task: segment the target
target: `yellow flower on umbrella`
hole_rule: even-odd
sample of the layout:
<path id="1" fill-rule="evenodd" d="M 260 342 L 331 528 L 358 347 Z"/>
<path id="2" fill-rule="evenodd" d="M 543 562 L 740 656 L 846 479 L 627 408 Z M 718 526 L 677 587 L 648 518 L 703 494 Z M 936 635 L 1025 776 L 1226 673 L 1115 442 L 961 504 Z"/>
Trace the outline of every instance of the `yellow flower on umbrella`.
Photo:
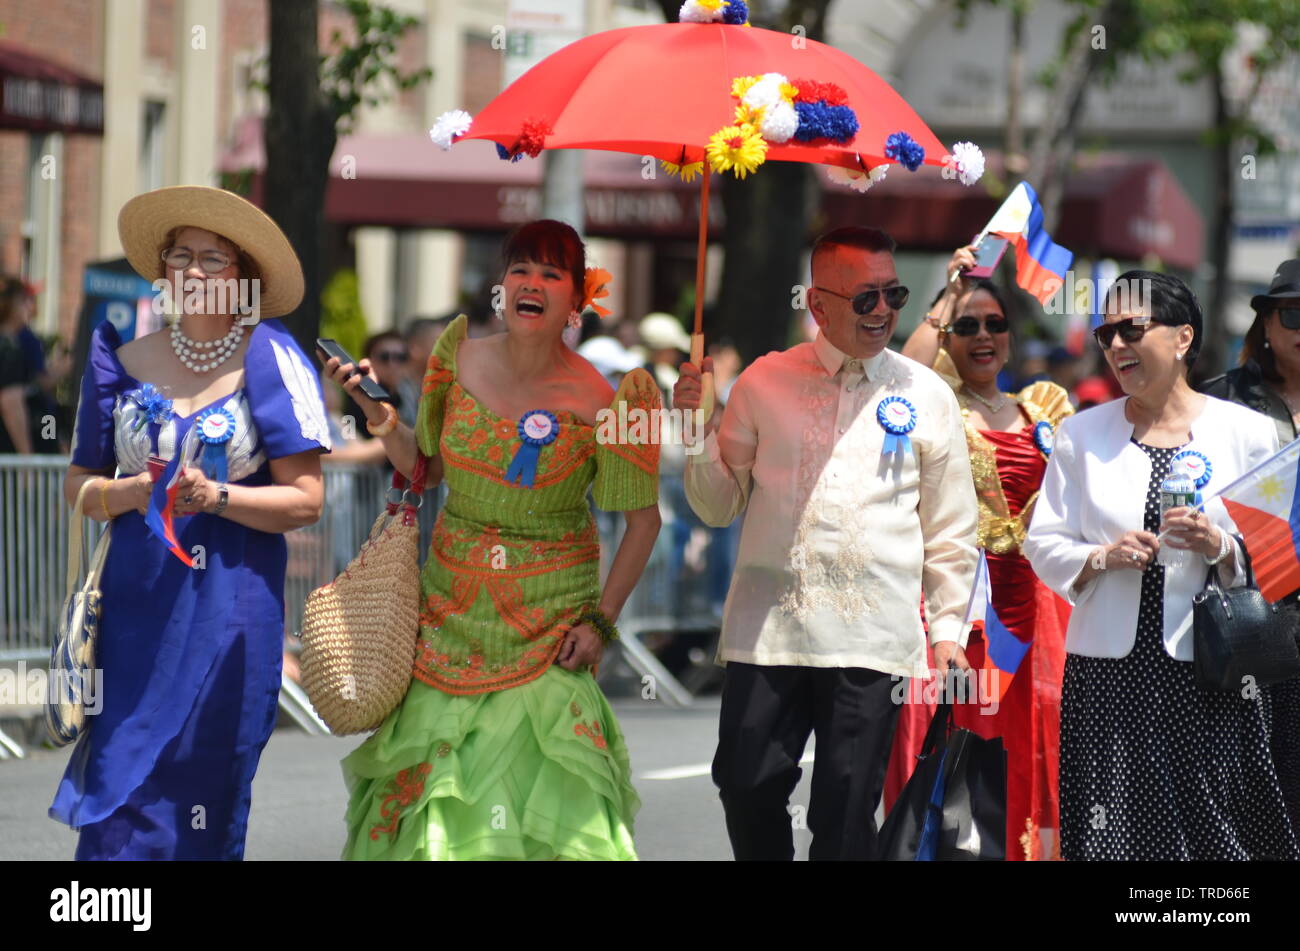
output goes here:
<path id="1" fill-rule="evenodd" d="M 734 125 L 739 126 L 749 126 L 757 130 L 761 126 L 765 110 L 761 108 L 753 108 L 743 102 L 737 105 L 734 116 Z"/>
<path id="2" fill-rule="evenodd" d="M 757 75 L 753 76 L 739 76 L 734 79 L 731 89 L 731 95 L 735 98 L 742 99 L 752 86 L 756 84 L 762 77 Z"/>
<path id="3" fill-rule="evenodd" d="M 680 165 L 661 159 L 660 164 L 667 173 L 678 176 L 684 182 L 693 182 L 695 178 L 702 174 L 703 162 L 696 162 Z"/>
<path id="4" fill-rule="evenodd" d="M 712 135 L 706 150 L 706 155 L 712 168 L 720 174 L 731 170 L 739 180 L 754 172 L 765 160 L 768 144 L 750 124 L 726 126 Z"/>
<path id="5" fill-rule="evenodd" d="M 599 268 L 587 268 L 585 274 L 583 303 L 580 310 L 584 310 L 589 307 L 597 312 L 600 317 L 607 317 L 612 313 L 609 309 L 594 303 L 596 299 L 604 298 L 609 296 L 609 291 L 606 285 L 612 280 L 612 275 L 606 270 Z"/>

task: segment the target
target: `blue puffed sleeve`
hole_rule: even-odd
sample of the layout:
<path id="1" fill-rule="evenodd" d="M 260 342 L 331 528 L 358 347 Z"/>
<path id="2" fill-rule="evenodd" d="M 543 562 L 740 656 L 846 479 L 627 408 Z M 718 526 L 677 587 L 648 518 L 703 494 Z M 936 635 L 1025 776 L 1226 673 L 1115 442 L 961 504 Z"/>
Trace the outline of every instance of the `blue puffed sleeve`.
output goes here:
<path id="1" fill-rule="evenodd" d="M 110 322 L 104 321 L 91 335 L 72 440 L 71 463 L 80 467 L 95 470 L 112 468 L 116 465 L 113 410 L 117 396 L 128 378 L 114 352 L 121 344 L 120 336 Z"/>
<path id="2" fill-rule="evenodd" d="M 251 412 L 267 459 L 275 459 L 310 450 L 331 450 L 328 421 L 318 373 L 286 328 L 277 320 L 261 320 L 253 330 L 245 357 L 245 386 Z"/>

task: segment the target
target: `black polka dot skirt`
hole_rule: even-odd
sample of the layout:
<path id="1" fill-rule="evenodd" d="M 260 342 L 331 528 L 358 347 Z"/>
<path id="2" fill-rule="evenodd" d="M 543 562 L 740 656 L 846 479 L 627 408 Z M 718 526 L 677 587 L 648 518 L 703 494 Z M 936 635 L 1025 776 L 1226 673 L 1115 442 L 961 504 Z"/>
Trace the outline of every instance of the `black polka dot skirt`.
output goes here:
<path id="1" fill-rule="evenodd" d="M 1135 643 L 1128 656 L 1111 659 L 1068 654 L 1065 667 L 1062 700 L 1060 783 L 1062 856 L 1068 860 L 1205 860 L 1300 859 L 1300 848 L 1291 826 L 1270 747 L 1272 699 L 1268 690 L 1259 690 L 1251 700 L 1234 693 L 1203 692 L 1195 683 L 1192 663 L 1175 660 L 1166 651 L 1162 639 L 1164 567 L 1153 563 L 1143 575 Z M 1159 488 L 1178 449 L 1141 446 L 1153 463 L 1146 499 L 1144 529 L 1156 533 L 1159 523 Z"/>

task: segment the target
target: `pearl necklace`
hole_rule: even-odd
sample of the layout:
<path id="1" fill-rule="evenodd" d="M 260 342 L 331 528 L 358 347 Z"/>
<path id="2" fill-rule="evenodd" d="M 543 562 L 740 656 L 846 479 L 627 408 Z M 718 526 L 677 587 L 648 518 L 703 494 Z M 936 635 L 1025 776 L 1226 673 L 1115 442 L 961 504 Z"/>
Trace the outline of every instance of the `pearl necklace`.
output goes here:
<path id="1" fill-rule="evenodd" d="M 990 412 L 995 413 L 1001 410 L 1007 404 L 1007 399 L 1005 395 L 1000 395 L 1000 399 L 996 403 L 984 397 L 967 386 L 963 385 L 963 388 L 968 396 L 972 397 L 985 406 Z"/>
<path id="2" fill-rule="evenodd" d="M 216 340 L 200 342 L 192 340 L 181 331 L 179 320 L 171 326 L 171 346 L 178 359 L 190 370 L 201 373 L 213 370 L 228 360 L 236 351 L 242 339 L 244 328 L 243 324 L 236 320 L 230 331 L 223 337 Z"/>

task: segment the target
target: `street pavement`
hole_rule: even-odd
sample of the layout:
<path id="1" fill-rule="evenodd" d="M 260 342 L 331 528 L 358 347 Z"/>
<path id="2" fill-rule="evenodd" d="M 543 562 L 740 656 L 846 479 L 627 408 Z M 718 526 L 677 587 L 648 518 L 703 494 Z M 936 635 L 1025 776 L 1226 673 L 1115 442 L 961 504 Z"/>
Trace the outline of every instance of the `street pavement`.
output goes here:
<path id="1" fill-rule="evenodd" d="M 636 846 L 642 860 L 731 860 L 722 809 L 708 771 L 716 741 L 718 698 L 706 697 L 687 710 L 671 708 L 658 701 L 611 699 L 630 749 L 635 786 L 643 804 L 636 821 Z M 265 751 L 255 780 L 246 851 L 247 860 L 338 860 L 345 838 L 343 818 L 346 796 L 339 763 L 362 739 L 309 736 L 291 725 L 277 728 Z M 45 814 L 71 751 L 29 749 L 27 759 L 0 761 L 0 860 L 71 860 L 77 835 Z M 806 857 L 810 836 L 804 827 L 812 763 L 806 754 L 803 777 L 792 799 L 797 857 Z"/>

